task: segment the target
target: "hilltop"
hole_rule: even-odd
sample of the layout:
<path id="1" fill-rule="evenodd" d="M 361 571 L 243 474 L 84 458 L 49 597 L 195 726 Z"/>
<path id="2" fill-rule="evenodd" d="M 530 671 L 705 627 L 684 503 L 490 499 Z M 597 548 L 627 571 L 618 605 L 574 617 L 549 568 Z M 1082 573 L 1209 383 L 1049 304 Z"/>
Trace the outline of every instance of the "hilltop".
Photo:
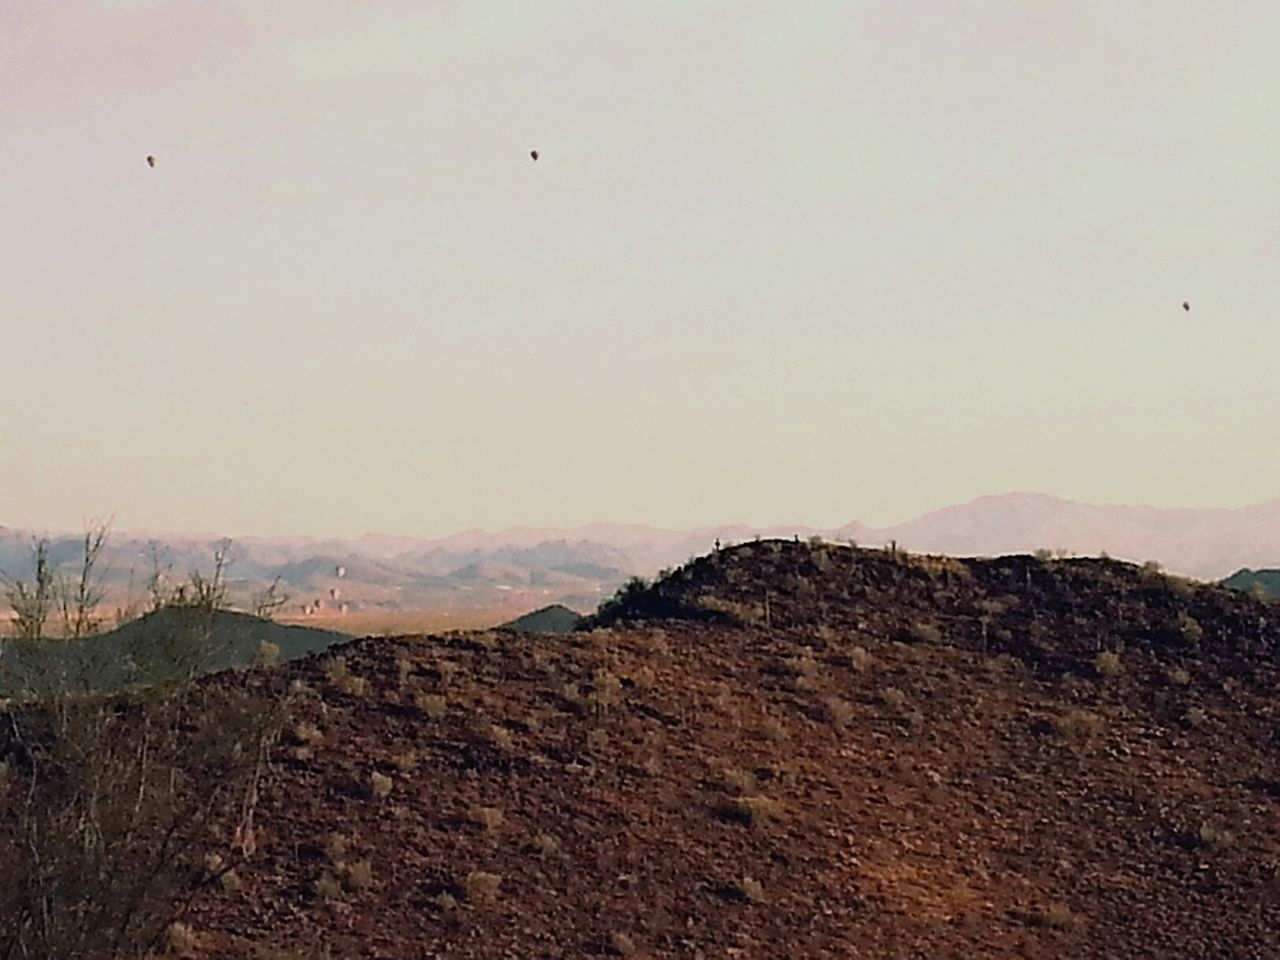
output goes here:
<path id="1" fill-rule="evenodd" d="M 1280 703 L 1277 686 L 1280 612 L 1245 594 L 1110 560 L 962 560 L 770 540 L 704 555 L 653 585 L 633 584 L 579 633 L 531 638 L 504 631 L 355 641 L 276 669 L 209 677 L 191 695 L 250 688 L 286 710 L 282 735 L 255 791 L 254 838 L 235 859 L 235 883 L 208 879 L 182 913 L 202 957 L 742 957 L 1241 958 L 1271 956 L 1280 919 Z"/>
<path id="2" fill-rule="evenodd" d="M 590 524 L 572 528 L 518 527 L 497 531 L 468 531 L 437 538 L 368 535 L 348 540 L 295 537 L 248 537 L 234 542 L 227 582 L 233 601 L 250 608 L 249 599 L 277 577 L 292 601 L 279 612 L 283 618 L 346 630 L 343 617 L 367 626 L 396 623 L 396 612 L 427 609 L 443 617 L 468 613 L 468 622 L 500 623 L 533 608 L 556 603 L 590 610 L 632 576 L 651 577 L 722 544 L 729 545 L 760 539 L 820 536 L 833 541 L 878 546 L 894 543 L 909 551 L 986 557 L 1045 549 L 1094 556 L 1106 554 L 1136 562 L 1158 561 L 1173 571 L 1218 579 L 1244 566 L 1263 567 L 1280 564 L 1280 500 L 1238 509 L 1163 509 L 1141 506 L 1102 506 L 1031 493 L 1012 493 L 984 497 L 931 512 L 903 523 L 876 528 L 853 522 L 824 530 L 797 524 L 762 526 L 735 524 L 672 530 L 640 524 Z M 207 568 L 220 540 L 211 536 L 121 533 L 109 538 L 100 567 L 111 605 L 130 605 L 156 565 L 173 573 Z M 28 577 L 32 533 L 0 527 L 0 573 L 19 579 Z M 82 536 L 52 536 L 49 553 L 54 566 L 69 572 L 79 560 Z"/>

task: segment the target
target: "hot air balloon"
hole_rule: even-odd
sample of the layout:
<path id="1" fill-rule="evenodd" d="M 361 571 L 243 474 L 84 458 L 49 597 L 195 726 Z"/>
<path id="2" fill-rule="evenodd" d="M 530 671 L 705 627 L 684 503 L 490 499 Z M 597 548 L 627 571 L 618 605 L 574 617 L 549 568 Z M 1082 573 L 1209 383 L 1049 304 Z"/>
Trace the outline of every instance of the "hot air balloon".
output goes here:
<path id="1" fill-rule="evenodd" d="M 340 565 L 335 568 L 336 577 L 340 579 L 344 578 L 346 574 L 346 570 L 345 566 Z"/>
<path id="2" fill-rule="evenodd" d="M 146 161 L 149 167 L 154 168 L 156 164 L 156 159 L 154 155 L 149 155 L 146 157 Z"/>
<path id="3" fill-rule="evenodd" d="M 331 599 L 336 600 L 340 599 L 340 593 L 339 589 L 335 587 L 336 588 L 330 588 L 329 592 Z"/>
<path id="4" fill-rule="evenodd" d="M 1184 311 L 1189 312 L 1190 308 L 1189 302 L 1184 301 L 1182 304 Z"/>
<path id="5" fill-rule="evenodd" d="M 539 152 L 535 149 L 530 152 L 530 155 L 533 161 L 537 161 L 539 157 Z"/>

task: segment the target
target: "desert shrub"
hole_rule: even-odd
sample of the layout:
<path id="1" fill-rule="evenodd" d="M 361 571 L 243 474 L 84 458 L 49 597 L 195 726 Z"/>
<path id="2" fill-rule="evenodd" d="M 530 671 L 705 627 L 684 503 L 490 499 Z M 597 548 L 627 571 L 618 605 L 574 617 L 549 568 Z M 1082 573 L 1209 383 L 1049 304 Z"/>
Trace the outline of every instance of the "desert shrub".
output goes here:
<path id="1" fill-rule="evenodd" d="M 1186 669 L 1178 667 L 1168 668 L 1165 674 L 1167 680 L 1171 683 L 1180 686 L 1188 686 L 1191 681 L 1191 675 Z"/>
<path id="2" fill-rule="evenodd" d="M 1209 718 L 1208 714 L 1203 708 L 1197 707 L 1191 707 L 1185 712 L 1184 719 L 1189 726 L 1196 727 L 1201 726 L 1207 722 Z"/>
<path id="3" fill-rule="evenodd" d="M 199 866 L 216 825 L 231 827 L 235 852 L 246 855 L 255 847 L 253 820 L 258 787 L 280 720 L 274 706 L 251 691 L 197 690 L 185 684 L 138 692 L 127 698 L 67 697 L 10 710 L 0 733 L 0 752 L 11 785 L 0 798 L 0 955 L 45 960 L 114 960 L 134 957 L 161 942 L 201 872 Z M 222 888 L 234 893 L 240 878 L 216 859 Z"/>
<path id="4" fill-rule="evenodd" d="M 490 723 L 488 729 L 490 743 L 501 749 L 510 750 L 514 748 L 515 742 L 514 737 L 510 729 L 498 723 Z"/>
<path id="5" fill-rule="evenodd" d="M 347 886 L 353 890 L 361 890 L 370 887 L 373 882 L 373 873 L 371 861 L 366 858 L 349 864 L 344 871 L 344 878 Z"/>
<path id="6" fill-rule="evenodd" d="M 480 871 L 471 871 L 467 876 L 463 885 L 466 898 L 469 902 L 476 903 L 489 902 L 496 898 L 499 892 L 503 879 L 501 875 Z"/>
<path id="7" fill-rule="evenodd" d="M 906 694 L 900 689 L 893 687 L 887 687 L 880 691 L 881 700 L 890 707 L 899 708 L 905 704 L 907 699 Z"/>
<path id="8" fill-rule="evenodd" d="M 322 741 L 324 737 L 322 731 L 313 724 L 305 721 L 300 721 L 293 726 L 292 731 L 293 736 L 299 743 L 307 745 L 313 745 Z"/>
<path id="9" fill-rule="evenodd" d="M 369 688 L 368 680 L 363 677 L 348 673 L 338 680 L 336 686 L 344 693 L 352 697 L 362 698 L 367 695 Z"/>
<path id="10" fill-rule="evenodd" d="M 547 857 L 555 855 L 559 853 L 561 849 L 560 841 L 553 835 L 544 832 L 536 835 L 533 839 L 531 844 L 534 851 L 540 856 Z"/>
<path id="11" fill-rule="evenodd" d="M 1233 845 L 1235 841 L 1235 834 L 1231 831 L 1215 824 L 1208 822 L 1203 822 L 1197 830 L 1197 839 L 1201 846 L 1212 849 L 1219 850 L 1227 848 Z"/>
<path id="12" fill-rule="evenodd" d="M 370 787 L 372 795 L 376 798 L 380 799 L 384 799 L 391 793 L 393 786 L 393 782 L 392 778 L 377 771 L 373 771 L 370 775 Z"/>
<path id="13" fill-rule="evenodd" d="M 237 893 L 242 890 L 244 885 L 242 880 L 233 868 L 222 873 L 218 877 L 219 885 L 224 892 L 231 894 Z"/>
<path id="14" fill-rule="evenodd" d="M 872 655 L 863 647 L 859 645 L 854 645 L 848 649 L 847 655 L 850 666 L 855 669 L 862 670 L 867 668 L 872 662 Z"/>
<path id="15" fill-rule="evenodd" d="M 766 902 L 766 897 L 762 885 L 759 881 L 745 875 L 737 884 L 737 890 L 742 898 L 747 901 L 753 903 L 762 903 Z"/>
<path id="16" fill-rule="evenodd" d="M 262 639 L 259 645 L 258 649 L 255 653 L 253 660 L 254 666 L 267 667 L 276 665 L 279 661 L 281 653 L 281 649 L 278 645 Z"/>
<path id="17" fill-rule="evenodd" d="M 763 607 L 729 600 L 714 596 L 705 596 L 697 598 L 696 607 L 711 614 L 727 623 L 738 626 L 752 626 L 764 623 L 766 619 Z"/>
<path id="18" fill-rule="evenodd" d="M 754 793 L 756 787 L 756 779 L 754 774 L 748 770 L 733 768 L 724 771 L 723 778 L 724 785 L 731 791 L 742 795 Z"/>
<path id="19" fill-rule="evenodd" d="M 474 809 L 471 814 L 471 819 L 482 826 L 487 830 L 495 830 L 502 826 L 505 821 L 503 811 L 499 808 L 488 806 L 481 806 Z"/>
<path id="20" fill-rule="evenodd" d="M 786 739 L 787 735 L 787 731 L 785 727 L 776 717 L 770 716 L 765 716 L 760 722 L 758 726 L 758 734 L 765 739 L 776 742 Z"/>
<path id="21" fill-rule="evenodd" d="M 1183 640 L 1193 644 L 1198 643 L 1203 639 L 1204 633 L 1203 627 L 1196 619 L 1185 612 L 1180 612 L 1178 618 L 1178 627 L 1179 633 Z"/>
<path id="22" fill-rule="evenodd" d="M 1105 726 L 1105 721 L 1100 715 L 1086 710 L 1078 709 L 1073 709 L 1052 719 L 1052 724 L 1056 733 L 1064 738 L 1090 740 L 1101 733 Z"/>
<path id="23" fill-rule="evenodd" d="M 317 896 L 324 900 L 334 900 L 340 898 L 342 894 L 342 883 L 330 873 L 326 872 L 314 882 L 314 890 Z"/>
<path id="24" fill-rule="evenodd" d="M 165 930 L 165 946 L 169 952 L 182 956 L 192 956 L 198 950 L 199 940 L 194 930 L 189 925 L 174 920 Z"/>
<path id="25" fill-rule="evenodd" d="M 587 746 L 590 751 L 598 753 L 606 749 L 609 744 L 609 735 L 604 729 L 594 728 L 587 735 Z"/>
<path id="26" fill-rule="evenodd" d="M 855 711 L 851 704 L 839 697 L 833 696 L 827 698 L 824 702 L 824 711 L 830 720 L 838 725 L 848 724 L 855 717 Z"/>
<path id="27" fill-rule="evenodd" d="M 395 766 L 400 773 L 404 774 L 413 772 L 417 769 L 421 761 L 419 756 L 414 750 L 407 750 L 393 754 L 390 758 L 391 763 Z"/>
<path id="28" fill-rule="evenodd" d="M 324 667 L 324 671 L 326 678 L 330 683 L 334 684 L 338 683 L 347 676 L 348 666 L 346 657 L 342 655 L 335 655 L 325 661 Z"/>
<path id="29" fill-rule="evenodd" d="M 717 805 L 715 809 L 716 815 L 722 819 L 735 821 L 752 826 L 763 826 L 782 817 L 785 811 L 784 805 L 776 799 L 762 795 L 753 795 L 730 799 Z"/>
<path id="30" fill-rule="evenodd" d="M 610 950 L 614 955 L 623 956 L 633 956 L 636 952 L 636 947 L 634 942 L 630 936 L 621 932 L 615 932 L 610 935 Z"/>
<path id="31" fill-rule="evenodd" d="M 911 629 L 911 639 L 920 643 L 938 644 L 942 642 L 942 634 L 939 628 L 935 624 L 926 622 L 916 622 Z"/>
<path id="32" fill-rule="evenodd" d="M 1123 670 L 1123 665 L 1119 654 L 1113 651 L 1102 651 L 1095 656 L 1094 667 L 1098 675 L 1102 677 L 1110 677 L 1120 674 Z"/>
<path id="33" fill-rule="evenodd" d="M 1053 903 L 1042 909 L 1037 915 L 1037 920 L 1041 925 L 1057 929 L 1068 929 L 1078 924 L 1078 919 L 1068 906 L 1062 903 Z"/>
<path id="34" fill-rule="evenodd" d="M 586 699 L 587 706 L 596 714 L 603 714 L 616 705 L 622 698 L 622 684 L 618 677 L 607 671 L 597 671 L 592 682 L 592 689 L 590 694 Z"/>
<path id="35" fill-rule="evenodd" d="M 415 691 L 413 698 L 414 706 L 423 714 L 430 719 L 437 720 L 443 718 L 447 712 L 447 702 L 444 696 L 432 694 L 421 691 Z"/>
<path id="36" fill-rule="evenodd" d="M 793 674 L 799 676 L 811 676 L 820 672 L 821 664 L 806 650 L 798 656 L 787 662 L 787 669 Z"/>

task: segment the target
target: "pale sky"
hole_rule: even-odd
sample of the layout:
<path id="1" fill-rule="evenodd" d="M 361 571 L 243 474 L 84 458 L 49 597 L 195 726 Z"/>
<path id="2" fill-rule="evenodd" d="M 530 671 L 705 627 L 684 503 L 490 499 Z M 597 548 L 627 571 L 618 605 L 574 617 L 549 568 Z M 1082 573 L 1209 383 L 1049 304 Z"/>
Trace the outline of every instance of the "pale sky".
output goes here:
<path id="1" fill-rule="evenodd" d="M 85 516 L 115 514 L 117 528 L 356 535 L 370 530 L 427 536 L 468 528 L 632 520 L 677 527 L 724 522 L 887 523 L 986 493 L 1031 489 L 1096 502 L 1232 507 L 1280 496 L 1280 5 L 1196 0 L 735 2 L 219 0 L 0 0 L 0 525 L 77 529 Z"/>

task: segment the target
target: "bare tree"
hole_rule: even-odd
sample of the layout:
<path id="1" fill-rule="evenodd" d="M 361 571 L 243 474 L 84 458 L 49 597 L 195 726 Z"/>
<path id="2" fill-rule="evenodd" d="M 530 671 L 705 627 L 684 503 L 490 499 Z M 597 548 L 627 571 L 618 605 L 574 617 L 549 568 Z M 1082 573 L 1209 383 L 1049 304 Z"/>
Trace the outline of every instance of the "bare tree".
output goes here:
<path id="1" fill-rule="evenodd" d="M 289 601 L 290 595 L 284 590 L 282 577 L 277 576 L 270 585 L 255 593 L 251 599 L 251 608 L 255 616 L 265 619 L 272 619 L 277 611 Z"/>
<path id="2" fill-rule="evenodd" d="M 18 638 L 37 641 L 43 639 L 48 619 L 54 608 L 57 588 L 55 575 L 49 560 L 49 545 L 47 539 L 42 538 L 33 543 L 34 572 L 32 581 L 17 580 L 4 574 L 1 578 L 5 586 L 8 600 L 14 614 L 14 630 Z"/>
<path id="3" fill-rule="evenodd" d="M 74 580 L 64 577 L 58 578 L 57 592 L 59 605 L 66 636 L 77 639 L 97 633 L 100 626 L 97 611 L 104 598 L 100 576 L 96 569 L 100 555 L 107 538 L 110 521 L 90 523 L 84 535 L 78 575 Z"/>

